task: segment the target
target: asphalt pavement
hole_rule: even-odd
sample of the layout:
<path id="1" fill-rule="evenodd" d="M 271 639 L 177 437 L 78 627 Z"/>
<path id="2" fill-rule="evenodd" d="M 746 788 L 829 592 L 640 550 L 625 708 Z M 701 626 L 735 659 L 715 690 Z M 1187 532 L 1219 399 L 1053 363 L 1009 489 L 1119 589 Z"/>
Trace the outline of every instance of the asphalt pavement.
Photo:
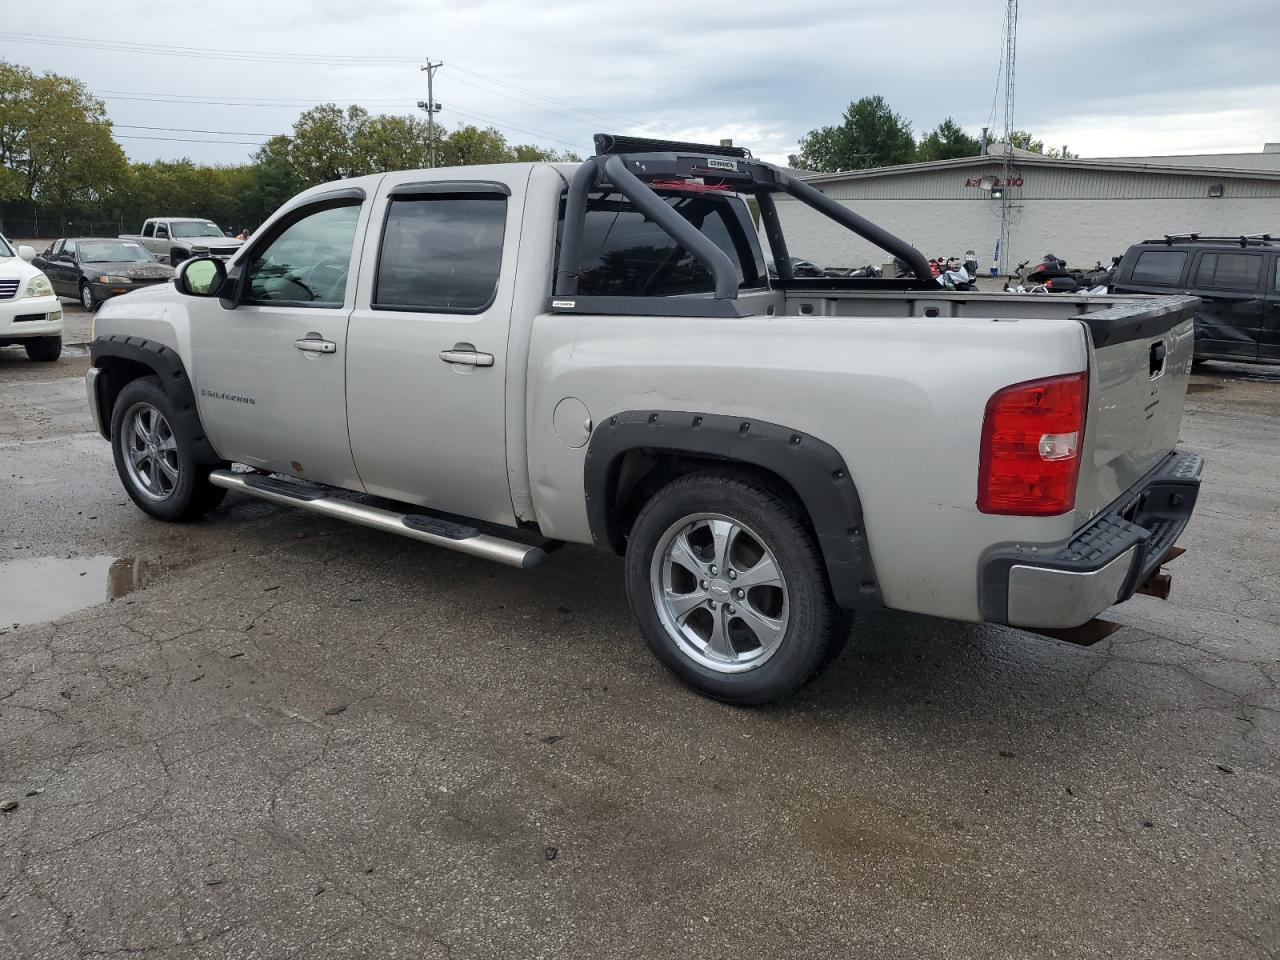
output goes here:
<path id="1" fill-rule="evenodd" d="M 38 960 L 143 953 L 150 958 L 647 957 L 1092 958 L 1274 958 L 1280 955 L 1280 470 L 1280 370 L 1216 365 L 1193 377 L 1182 441 L 1208 458 L 1204 486 L 1167 603 L 1140 596 L 1112 613 L 1126 628 L 1088 649 L 1009 630 L 884 612 L 861 619 L 846 653 L 823 678 L 787 702 L 758 711 L 729 708 L 685 691 L 648 654 L 626 611 L 620 562 L 585 548 L 568 547 L 527 573 L 232 495 L 204 522 L 179 527 L 146 519 L 123 494 L 106 444 L 90 427 L 83 397 L 84 351 L 71 348 L 57 364 L 31 364 L 20 349 L 0 349 L 0 958 Z"/>

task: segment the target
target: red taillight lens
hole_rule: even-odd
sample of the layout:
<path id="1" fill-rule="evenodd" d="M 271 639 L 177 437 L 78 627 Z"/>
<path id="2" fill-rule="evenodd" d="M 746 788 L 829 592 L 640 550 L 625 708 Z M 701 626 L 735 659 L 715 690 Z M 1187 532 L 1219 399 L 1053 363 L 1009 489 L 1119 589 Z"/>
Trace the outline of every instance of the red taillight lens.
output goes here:
<path id="1" fill-rule="evenodd" d="M 981 440 L 977 508 L 986 514 L 1057 515 L 1073 509 L 1084 433 L 1088 379 L 1086 371 L 1074 374 L 1018 384 L 1002 389 L 991 397 L 986 406 Z"/>

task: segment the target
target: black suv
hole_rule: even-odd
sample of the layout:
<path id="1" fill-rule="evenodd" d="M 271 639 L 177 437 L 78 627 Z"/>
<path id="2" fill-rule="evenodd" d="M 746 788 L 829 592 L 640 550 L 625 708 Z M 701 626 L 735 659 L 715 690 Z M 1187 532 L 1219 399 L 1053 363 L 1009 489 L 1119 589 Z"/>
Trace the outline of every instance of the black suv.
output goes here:
<path id="1" fill-rule="evenodd" d="M 1120 262 L 1110 290 L 1114 293 L 1189 294 L 1202 299 L 1195 321 L 1195 358 L 1223 360 L 1280 363 L 1280 240 L 1267 235 L 1212 237 L 1189 234 L 1144 241 L 1130 247 Z"/>

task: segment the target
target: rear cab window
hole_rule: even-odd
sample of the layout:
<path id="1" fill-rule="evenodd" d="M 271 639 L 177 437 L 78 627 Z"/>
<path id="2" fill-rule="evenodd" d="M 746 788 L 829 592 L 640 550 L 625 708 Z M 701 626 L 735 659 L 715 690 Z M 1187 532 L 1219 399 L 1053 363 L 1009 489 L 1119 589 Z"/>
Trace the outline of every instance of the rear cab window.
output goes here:
<path id="1" fill-rule="evenodd" d="M 574 270 L 578 277 L 577 293 L 586 296 L 668 297 L 713 294 L 714 279 L 707 267 L 620 194 L 612 192 L 595 192 L 589 196 L 579 259 Z M 668 204 L 725 253 L 735 268 L 740 289 L 765 288 L 768 284 L 764 257 L 744 202 L 737 195 L 718 190 L 660 189 L 655 190 Z M 559 227 L 563 230 L 564 204 Z"/>
<path id="2" fill-rule="evenodd" d="M 1131 275 L 1131 282 L 1166 285 L 1176 285 L 1180 282 L 1188 254 L 1184 251 L 1148 250 L 1139 254 Z"/>

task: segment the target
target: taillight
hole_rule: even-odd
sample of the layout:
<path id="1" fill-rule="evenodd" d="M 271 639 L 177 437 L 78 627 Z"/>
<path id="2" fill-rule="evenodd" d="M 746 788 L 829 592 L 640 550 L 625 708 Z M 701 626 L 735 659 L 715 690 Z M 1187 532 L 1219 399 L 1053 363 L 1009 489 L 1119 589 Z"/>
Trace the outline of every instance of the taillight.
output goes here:
<path id="1" fill-rule="evenodd" d="M 1016 384 L 994 393 L 986 405 L 981 440 L 977 506 L 983 513 L 1029 515 L 1056 515 L 1074 509 L 1087 402 L 1088 374 L 1079 373 Z"/>

